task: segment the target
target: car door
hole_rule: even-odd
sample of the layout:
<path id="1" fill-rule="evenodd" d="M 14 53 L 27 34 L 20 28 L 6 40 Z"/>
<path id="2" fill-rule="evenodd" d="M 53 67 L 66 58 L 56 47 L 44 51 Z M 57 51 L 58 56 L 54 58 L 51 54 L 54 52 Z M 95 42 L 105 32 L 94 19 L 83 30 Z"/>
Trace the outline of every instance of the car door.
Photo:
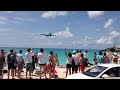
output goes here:
<path id="1" fill-rule="evenodd" d="M 113 67 L 115 68 L 111 68 L 107 70 L 107 71 L 102 74 L 100 78 L 104 79 L 120 79 L 120 67 Z M 107 77 L 105 77 L 103 78 L 102 75 L 106 75 L 105 74 L 109 76 Z"/>

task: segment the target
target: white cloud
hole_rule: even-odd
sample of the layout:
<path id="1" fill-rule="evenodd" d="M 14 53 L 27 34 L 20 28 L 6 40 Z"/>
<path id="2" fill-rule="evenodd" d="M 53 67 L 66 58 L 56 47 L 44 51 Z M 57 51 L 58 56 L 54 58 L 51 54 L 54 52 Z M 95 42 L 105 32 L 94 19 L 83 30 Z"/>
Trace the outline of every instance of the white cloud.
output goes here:
<path id="1" fill-rule="evenodd" d="M 8 13 L 14 13 L 16 11 L 5 11 Z"/>
<path id="2" fill-rule="evenodd" d="M 120 42 L 120 32 L 114 31 L 113 31 L 109 33 L 110 34 L 106 36 L 102 36 L 100 39 L 96 40 L 97 44 L 102 45 L 113 45 L 118 43 L 119 40 Z"/>
<path id="3" fill-rule="evenodd" d="M 110 29 L 112 27 L 113 23 L 113 19 L 110 19 L 105 23 L 104 28 L 106 29 Z"/>
<path id="4" fill-rule="evenodd" d="M 67 16 L 68 14 L 68 12 L 66 11 L 46 11 L 40 16 L 43 18 L 49 19 L 50 18 L 56 18 L 58 16 Z"/>
<path id="5" fill-rule="evenodd" d="M 103 15 L 104 13 L 104 11 L 88 11 L 87 13 L 89 17 L 89 18 L 94 19 L 95 19 Z"/>
<path id="6" fill-rule="evenodd" d="M 4 22 L 0 21 L 0 24 L 6 24 L 6 22 Z"/>
<path id="7" fill-rule="evenodd" d="M 3 16 L 0 16 L 0 21 L 3 20 L 1 21 L 5 20 L 9 19 Z"/>
<path id="8" fill-rule="evenodd" d="M 64 38 L 73 37 L 74 36 L 72 32 L 71 32 L 69 27 L 65 27 L 67 28 L 63 31 L 58 32 L 54 33 L 57 37 L 61 37 L 63 38 L 66 37 Z"/>

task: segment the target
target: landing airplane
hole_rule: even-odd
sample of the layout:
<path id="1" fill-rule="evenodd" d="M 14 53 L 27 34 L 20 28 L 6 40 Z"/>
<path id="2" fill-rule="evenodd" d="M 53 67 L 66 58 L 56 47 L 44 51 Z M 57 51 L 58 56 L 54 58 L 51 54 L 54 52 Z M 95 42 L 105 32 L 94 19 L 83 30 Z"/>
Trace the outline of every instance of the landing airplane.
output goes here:
<path id="1" fill-rule="evenodd" d="M 51 33 L 47 34 L 41 34 L 39 35 L 43 35 L 47 37 L 50 36 L 50 37 L 53 36 L 57 36 L 55 35 L 54 35 Z"/>

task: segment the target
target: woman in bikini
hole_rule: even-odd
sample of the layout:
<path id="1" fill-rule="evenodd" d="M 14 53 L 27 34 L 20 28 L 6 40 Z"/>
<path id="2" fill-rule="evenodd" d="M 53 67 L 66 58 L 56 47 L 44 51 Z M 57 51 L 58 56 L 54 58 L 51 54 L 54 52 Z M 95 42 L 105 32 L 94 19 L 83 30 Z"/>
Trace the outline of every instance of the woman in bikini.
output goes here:
<path id="1" fill-rule="evenodd" d="M 53 52 L 54 51 L 50 51 L 49 60 L 50 70 L 49 75 L 51 78 L 51 72 L 55 70 L 55 64 L 56 66 L 55 61 L 55 56 Z"/>

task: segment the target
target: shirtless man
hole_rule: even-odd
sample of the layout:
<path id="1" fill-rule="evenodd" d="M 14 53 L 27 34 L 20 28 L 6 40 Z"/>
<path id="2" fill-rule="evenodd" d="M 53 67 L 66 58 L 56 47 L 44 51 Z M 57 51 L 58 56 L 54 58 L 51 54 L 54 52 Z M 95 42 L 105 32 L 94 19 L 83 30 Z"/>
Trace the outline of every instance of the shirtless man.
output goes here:
<path id="1" fill-rule="evenodd" d="M 51 73 L 50 75 L 51 71 L 54 71 L 55 69 L 55 64 L 56 66 L 55 62 L 54 58 L 55 60 L 55 56 L 53 52 L 51 50 L 50 52 L 49 58 L 50 70 L 49 75 L 51 78 Z"/>

